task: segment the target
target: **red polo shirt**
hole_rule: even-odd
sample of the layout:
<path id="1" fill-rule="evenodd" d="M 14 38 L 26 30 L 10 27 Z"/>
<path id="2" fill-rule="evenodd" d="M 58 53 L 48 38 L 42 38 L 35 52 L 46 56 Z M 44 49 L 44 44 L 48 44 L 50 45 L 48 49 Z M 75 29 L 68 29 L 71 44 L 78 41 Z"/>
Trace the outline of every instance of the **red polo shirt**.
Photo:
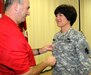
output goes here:
<path id="1" fill-rule="evenodd" d="M 36 65 L 35 62 L 33 53 L 31 48 L 27 42 L 24 36 L 18 27 L 18 25 L 12 20 L 7 16 L 5 14 L 0 20 L 0 75 L 11 75 L 22 74 L 28 71 L 29 69 L 29 67 Z"/>

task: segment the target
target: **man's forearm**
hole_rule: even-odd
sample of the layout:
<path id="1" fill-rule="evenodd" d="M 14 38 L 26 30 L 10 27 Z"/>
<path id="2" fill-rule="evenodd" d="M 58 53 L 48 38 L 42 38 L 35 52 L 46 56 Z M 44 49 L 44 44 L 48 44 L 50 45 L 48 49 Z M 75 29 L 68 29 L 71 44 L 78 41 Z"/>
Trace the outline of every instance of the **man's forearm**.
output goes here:
<path id="1" fill-rule="evenodd" d="M 50 66 L 54 66 L 56 62 L 56 60 L 54 56 L 51 56 L 49 57 L 39 64 L 35 66 L 30 67 L 29 71 L 23 74 L 20 75 L 38 75 L 47 67 Z M 17 74 L 19 75 L 21 74 Z"/>
<path id="2" fill-rule="evenodd" d="M 23 74 L 20 75 L 38 75 L 49 65 L 47 63 L 43 62 L 35 66 L 31 67 L 30 67 L 29 71 Z"/>
<path id="3" fill-rule="evenodd" d="M 47 63 L 43 62 L 37 65 L 38 66 L 31 67 L 30 71 L 34 74 L 31 75 L 38 75 L 49 65 Z"/>
<path id="4" fill-rule="evenodd" d="M 40 48 L 34 49 L 33 50 L 33 54 L 36 55 L 42 54 L 48 51 L 52 51 L 53 49 L 53 45 L 47 45 L 45 46 Z"/>

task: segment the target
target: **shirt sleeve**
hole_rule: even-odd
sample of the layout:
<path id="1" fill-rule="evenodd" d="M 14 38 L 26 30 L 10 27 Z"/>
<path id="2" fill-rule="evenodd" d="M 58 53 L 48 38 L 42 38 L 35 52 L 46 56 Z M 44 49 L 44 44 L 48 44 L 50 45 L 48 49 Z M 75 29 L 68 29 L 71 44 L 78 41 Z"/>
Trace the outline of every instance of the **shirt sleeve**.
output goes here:
<path id="1" fill-rule="evenodd" d="M 4 53 L 5 56 L 3 58 L 4 60 L 3 61 L 7 67 L 8 67 L 13 70 L 16 74 L 22 74 L 29 70 L 30 65 L 31 66 L 34 66 L 35 64 L 34 56 L 32 51 L 30 47 L 27 42 L 27 40 L 26 42 L 24 37 L 23 39 L 23 36 L 20 37 L 13 35 L 9 38 L 8 39 L 5 44 L 8 44 L 6 45 L 5 45 L 5 49 L 6 51 Z"/>
<path id="2" fill-rule="evenodd" d="M 18 25 L 12 20 L 7 16 L 5 14 L 0 21 L 0 66 L 1 64 L 6 68 L 0 68 L 0 72 L 2 72 L 2 69 L 4 73 L 7 73 L 7 74 L 4 74 L 6 75 L 9 73 L 10 74 L 10 75 L 13 75 L 13 74 L 11 74 L 10 73 L 12 72 L 15 74 L 14 75 L 15 75 L 18 74 L 22 74 L 29 70 L 29 67 L 36 65 L 35 64 L 34 56 L 32 50 L 26 40 L 24 36 L 18 27 Z"/>

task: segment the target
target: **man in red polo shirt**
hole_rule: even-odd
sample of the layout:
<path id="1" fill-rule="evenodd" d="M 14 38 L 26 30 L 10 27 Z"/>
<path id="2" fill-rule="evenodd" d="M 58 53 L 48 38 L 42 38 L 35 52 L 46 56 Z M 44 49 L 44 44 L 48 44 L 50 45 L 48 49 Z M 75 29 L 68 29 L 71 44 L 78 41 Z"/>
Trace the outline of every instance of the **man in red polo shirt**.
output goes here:
<path id="1" fill-rule="evenodd" d="M 39 75 L 42 70 L 49 66 L 54 66 L 56 62 L 56 61 L 55 57 L 52 56 L 40 63 L 41 64 L 36 65 L 34 57 L 34 55 L 37 55 L 45 52 L 49 50 L 52 50 L 52 46 L 50 45 L 43 47 L 42 48 L 33 50 L 33 53 L 31 47 L 29 45 L 26 40 L 24 36 L 18 27 L 18 23 L 19 25 L 20 23 L 25 21 L 26 16 L 29 15 L 29 0 L 6 0 L 5 9 L 5 13 L 0 20 L 0 75 Z"/>

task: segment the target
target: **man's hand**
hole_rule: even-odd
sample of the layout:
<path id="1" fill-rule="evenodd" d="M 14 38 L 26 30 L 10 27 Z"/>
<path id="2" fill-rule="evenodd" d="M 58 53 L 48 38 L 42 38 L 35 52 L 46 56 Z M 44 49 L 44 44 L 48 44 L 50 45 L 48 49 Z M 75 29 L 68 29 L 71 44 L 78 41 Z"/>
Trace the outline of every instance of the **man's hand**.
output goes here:
<path id="1" fill-rule="evenodd" d="M 49 56 L 51 57 L 47 57 L 49 58 L 45 60 L 44 63 L 46 63 L 48 67 L 49 66 L 54 66 L 56 62 L 56 58 L 53 56 Z"/>
<path id="2" fill-rule="evenodd" d="M 40 51 L 40 53 L 44 53 L 48 51 L 52 51 L 53 49 L 53 45 L 47 45 L 39 49 Z"/>

